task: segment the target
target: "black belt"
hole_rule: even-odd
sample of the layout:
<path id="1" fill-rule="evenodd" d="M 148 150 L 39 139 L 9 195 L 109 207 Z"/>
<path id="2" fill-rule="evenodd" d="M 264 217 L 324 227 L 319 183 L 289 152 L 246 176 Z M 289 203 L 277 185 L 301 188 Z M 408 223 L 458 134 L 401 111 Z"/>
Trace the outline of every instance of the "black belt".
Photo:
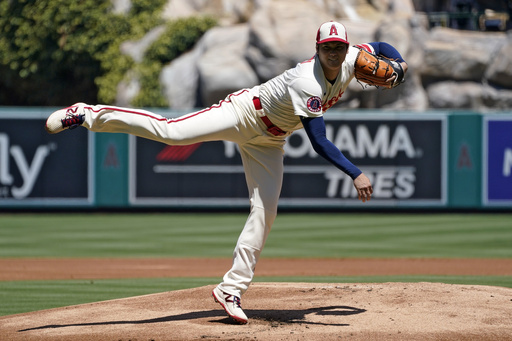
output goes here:
<path id="1" fill-rule="evenodd" d="M 284 131 L 272 123 L 268 117 L 264 115 L 260 117 L 264 123 L 267 127 L 267 131 L 269 132 L 275 136 L 282 136 L 287 134 L 288 133 Z M 255 109 L 258 110 L 263 110 L 260 99 L 257 97 L 253 97 L 253 101 Z"/>

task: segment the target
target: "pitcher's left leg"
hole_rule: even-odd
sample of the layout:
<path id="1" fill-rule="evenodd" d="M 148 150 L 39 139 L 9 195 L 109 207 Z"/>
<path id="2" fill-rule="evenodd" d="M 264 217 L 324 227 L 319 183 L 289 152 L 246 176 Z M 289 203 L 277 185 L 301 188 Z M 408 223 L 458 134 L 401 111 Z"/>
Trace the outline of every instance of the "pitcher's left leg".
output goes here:
<path id="1" fill-rule="evenodd" d="M 244 166 L 251 204 L 250 213 L 243 230 L 240 235 L 234 251 L 232 268 L 224 275 L 223 280 L 214 291 L 214 292 L 236 298 L 239 303 L 241 295 L 246 292 L 254 276 L 254 271 L 260 255 L 277 214 L 278 201 L 281 189 L 283 170 L 283 152 L 281 147 L 263 147 L 255 145 L 242 145 L 240 149 Z M 239 305 L 230 310 L 231 306 L 224 307 L 227 313 L 237 321 L 243 320 L 245 315 Z"/>

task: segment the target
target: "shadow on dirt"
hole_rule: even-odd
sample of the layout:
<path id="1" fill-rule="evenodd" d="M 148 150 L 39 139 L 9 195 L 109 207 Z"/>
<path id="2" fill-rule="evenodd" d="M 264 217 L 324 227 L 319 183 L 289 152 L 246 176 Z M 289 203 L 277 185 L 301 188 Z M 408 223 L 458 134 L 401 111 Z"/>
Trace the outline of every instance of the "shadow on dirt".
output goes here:
<path id="1" fill-rule="evenodd" d="M 284 324 L 293 323 L 340 326 L 348 326 L 348 324 L 338 324 L 307 321 L 306 316 L 312 314 L 319 316 L 346 316 L 358 314 L 366 312 L 366 310 L 347 306 L 328 306 L 326 307 L 313 308 L 302 310 L 251 310 L 249 309 L 245 311 L 249 318 L 272 323 Z M 207 311 L 199 311 L 151 319 L 139 320 L 93 322 L 47 325 L 19 330 L 18 332 L 24 332 L 37 330 L 73 327 L 98 326 L 113 325 L 148 324 L 208 318 L 225 317 L 226 313 L 222 310 L 211 310 Z M 218 323 L 233 324 L 232 320 L 228 318 L 224 318 L 220 320 L 211 320 L 210 323 Z"/>
<path id="2" fill-rule="evenodd" d="M 248 310 L 247 314 L 250 318 L 267 321 L 273 323 L 283 324 L 294 323 L 317 325 L 344 326 L 348 326 L 348 324 L 327 323 L 319 322 L 314 322 L 307 318 L 307 315 L 313 314 L 317 316 L 346 316 L 358 314 L 366 312 L 366 310 L 358 308 L 346 306 L 329 306 L 327 307 L 312 308 L 303 310 Z"/>

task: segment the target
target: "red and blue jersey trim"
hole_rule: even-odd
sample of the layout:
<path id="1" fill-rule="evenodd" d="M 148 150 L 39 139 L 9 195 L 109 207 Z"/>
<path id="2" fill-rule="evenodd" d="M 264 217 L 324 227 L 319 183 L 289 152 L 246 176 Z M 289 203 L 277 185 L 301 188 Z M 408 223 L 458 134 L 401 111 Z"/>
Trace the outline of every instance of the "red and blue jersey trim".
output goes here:
<path id="1" fill-rule="evenodd" d="M 354 45 L 357 47 L 361 49 L 367 50 L 366 51 L 371 53 L 375 53 L 375 51 L 373 47 L 369 44 L 357 44 L 359 45 Z"/>

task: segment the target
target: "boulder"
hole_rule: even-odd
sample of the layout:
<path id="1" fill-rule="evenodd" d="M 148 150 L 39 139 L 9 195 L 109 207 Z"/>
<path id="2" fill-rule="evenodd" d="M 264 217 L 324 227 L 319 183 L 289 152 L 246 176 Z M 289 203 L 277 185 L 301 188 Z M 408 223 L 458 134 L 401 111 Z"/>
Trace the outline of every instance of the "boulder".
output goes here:
<path id="1" fill-rule="evenodd" d="M 263 81 L 271 78 L 294 66 L 298 63 L 311 58 L 315 53 L 315 42 L 317 29 L 322 23 L 334 19 L 313 3 L 305 1 L 281 0 L 283 1 L 268 1 L 255 12 L 249 21 L 250 31 L 250 38 L 246 56 L 250 64 L 255 70 L 259 80 Z M 314 17 L 311 13 L 315 13 Z"/>
<path id="2" fill-rule="evenodd" d="M 123 15 L 127 15 L 130 10 L 132 6 L 131 0 L 111 0 L 113 8 L 112 7 L 112 12 L 116 14 Z"/>
<path id="3" fill-rule="evenodd" d="M 242 88 L 247 88 L 252 87 L 258 84 L 258 79 L 256 75 L 245 58 L 244 54 L 248 44 L 249 34 L 249 29 L 248 25 L 237 25 L 230 27 L 217 27 L 209 30 L 201 40 L 199 48 L 203 48 L 203 53 L 198 61 L 200 101 L 201 106 L 209 106 L 223 99 L 229 94 Z"/>
<path id="4" fill-rule="evenodd" d="M 401 54 L 404 59 L 406 59 L 408 53 L 411 49 L 412 43 L 412 34 L 410 25 L 408 20 L 402 19 L 398 20 L 391 18 L 380 23 L 380 25 L 376 28 L 375 32 L 375 36 L 373 41 L 377 41 L 386 42 L 394 46 Z"/>
<path id="5" fill-rule="evenodd" d="M 441 82 L 438 82 L 428 87 L 427 90 L 431 108 L 444 109 L 448 108 L 453 109 L 457 109 L 470 108 L 481 109 L 485 107 L 484 103 L 485 89 L 484 85 L 473 82 L 466 82 L 445 81 Z"/>
<path id="6" fill-rule="evenodd" d="M 391 91 L 386 90 L 381 92 L 381 96 L 377 98 L 374 108 L 397 109 L 425 110 L 429 108 L 429 102 L 428 95 L 421 83 L 421 79 L 418 73 L 413 70 L 407 72 L 406 82 Z"/>
<path id="7" fill-rule="evenodd" d="M 314 56 L 315 52 L 315 38 L 318 27 L 324 22 L 331 20 L 339 21 L 347 27 L 349 40 L 353 44 L 384 40 L 396 47 L 409 64 L 406 83 L 391 91 L 360 87 L 354 80 L 335 107 L 350 108 L 385 108 L 421 110 L 431 108 L 460 108 L 471 109 L 512 107 L 512 35 L 501 32 L 462 31 L 444 27 L 431 28 L 425 15 L 414 11 L 412 0 L 250 0 L 169 0 L 162 15 L 167 20 L 198 15 L 213 15 L 219 20 L 220 25 L 208 31 L 193 49 L 164 67 L 160 79 L 171 107 L 175 109 L 187 109 L 212 105 L 234 91 L 261 83 Z M 126 42 L 121 47 L 123 52 L 140 62 L 148 46 L 161 34 L 162 28 L 158 27 L 139 40 Z M 117 103 L 127 104 L 136 94 L 140 86 L 135 76 L 129 74 L 118 87 Z M 118 13 L 124 13 L 131 5 L 131 0 L 112 0 Z"/>
<path id="8" fill-rule="evenodd" d="M 483 102 L 486 108 L 496 110 L 501 110 L 510 111 L 510 108 L 512 108 L 512 90 L 498 89 L 489 86 L 485 86 L 486 92 L 485 90 L 485 95 L 483 98 Z"/>
<path id="9" fill-rule="evenodd" d="M 379 22 L 369 21 L 353 21 L 349 20 L 337 19 L 346 27 L 349 41 L 351 45 L 355 45 L 359 44 L 372 42 L 376 40 L 376 36 L 379 26 Z"/>
<path id="10" fill-rule="evenodd" d="M 424 43 L 424 58 L 423 67 L 420 72 L 428 78 L 451 79 L 461 81 L 481 81 L 496 49 L 496 47 L 504 43 L 506 39 L 505 33 L 496 33 L 465 31 L 438 27 L 431 30 L 429 40 Z"/>
<path id="11" fill-rule="evenodd" d="M 160 78 L 160 82 L 165 96 L 171 108 L 176 109 L 189 109 L 199 106 L 197 102 L 198 94 L 199 72 L 197 66 L 198 61 L 201 55 L 201 49 L 195 49 L 182 55 L 174 60 L 163 68 Z"/>
<path id="12" fill-rule="evenodd" d="M 497 52 L 491 60 L 487 69 L 485 73 L 485 80 L 489 83 L 501 87 L 505 88 L 512 89 L 512 31 L 507 40 L 501 47 L 497 49 Z"/>
<path id="13" fill-rule="evenodd" d="M 512 90 L 499 90 L 491 86 L 479 83 L 469 82 L 461 82 L 448 81 L 436 83 L 427 88 L 429 96 L 431 108 L 438 108 L 465 109 L 469 108 L 477 110 L 509 110 L 512 106 Z"/>
<path id="14" fill-rule="evenodd" d="M 421 73 L 429 78 L 433 78 L 449 79 L 469 81 L 478 81 L 482 79 L 490 59 L 490 55 L 475 49 L 463 49 L 454 42 L 448 42 L 432 40 L 425 43 L 423 68 L 421 69 Z"/>

